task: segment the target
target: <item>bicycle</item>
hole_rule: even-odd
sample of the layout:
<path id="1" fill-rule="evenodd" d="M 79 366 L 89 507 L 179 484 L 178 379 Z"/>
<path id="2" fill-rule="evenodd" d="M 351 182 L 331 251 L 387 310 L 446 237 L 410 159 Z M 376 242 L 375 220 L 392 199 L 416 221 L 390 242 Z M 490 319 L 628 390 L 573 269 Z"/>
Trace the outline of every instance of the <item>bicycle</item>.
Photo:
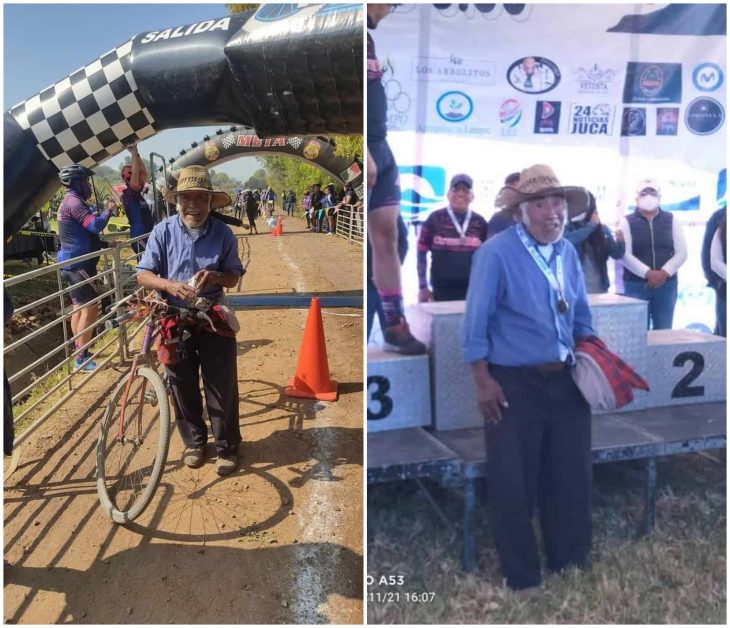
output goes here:
<path id="1" fill-rule="evenodd" d="M 160 375 L 151 351 L 154 339 L 160 336 L 166 322 L 184 322 L 187 318 L 209 319 L 204 312 L 177 308 L 153 296 L 127 300 L 128 311 L 120 317 L 106 322 L 108 331 L 135 320 L 147 319 L 144 332 L 141 351 L 134 356 L 130 369 L 115 388 L 102 418 L 97 449 L 97 492 L 103 509 L 115 523 L 128 523 L 140 516 L 153 497 L 161 478 L 169 447 L 170 425 L 169 383 L 166 376 Z M 120 309 L 119 303 L 111 308 Z"/>

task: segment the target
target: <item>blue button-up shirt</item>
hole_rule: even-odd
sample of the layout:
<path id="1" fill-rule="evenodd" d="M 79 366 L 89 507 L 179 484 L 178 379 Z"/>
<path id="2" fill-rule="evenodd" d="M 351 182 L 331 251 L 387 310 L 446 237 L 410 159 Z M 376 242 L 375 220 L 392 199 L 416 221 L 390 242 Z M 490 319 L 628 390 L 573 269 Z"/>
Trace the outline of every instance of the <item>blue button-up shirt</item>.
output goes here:
<path id="1" fill-rule="evenodd" d="M 243 266 L 239 257 L 237 241 L 229 226 L 216 218 L 209 218 L 199 235 L 194 238 L 184 227 L 178 213 L 155 225 L 152 231 L 142 258 L 137 267 L 137 271 L 148 270 L 163 278 L 175 281 L 188 282 L 195 273 L 203 269 L 243 275 Z M 199 295 L 216 301 L 222 296 L 223 288 L 218 285 L 207 285 Z M 185 307 L 185 302 L 166 294 L 167 301 L 174 306 Z"/>
<path id="2" fill-rule="evenodd" d="M 563 294 L 570 307 L 566 313 L 559 313 L 557 306 L 558 296 L 519 238 L 514 226 L 482 244 L 473 257 L 462 332 L 461 351 L 466 362 L 472 363 L 482 360 L 504 366 L 526 366 L 558 361 L 572 354 L 576 339 L 593 333 L 591 312 L 588 304 L 583 273 L 577 253 L 573 246 L 563 239 L 555 243 L 548 264 L 555 274 L 557 254 L 562 257 L 564 279 Z"/>

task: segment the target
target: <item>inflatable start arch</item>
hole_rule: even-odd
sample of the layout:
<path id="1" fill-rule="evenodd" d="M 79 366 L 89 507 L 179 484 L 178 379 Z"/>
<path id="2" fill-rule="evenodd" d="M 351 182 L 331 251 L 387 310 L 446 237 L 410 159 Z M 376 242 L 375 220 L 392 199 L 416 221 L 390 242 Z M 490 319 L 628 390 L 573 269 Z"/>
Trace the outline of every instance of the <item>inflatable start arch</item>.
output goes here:
<path id="1" fill-rule="evenodd" d="M 233 123 L 255 128 L 260 137 L 320 134 L 362 134 L 362 6 L 341 4 L 321 5 L 264 5 L 253 11 L 139 35 L 4 113 L 5 151 L 5 195 L 4 222 L 6 238 L 16 232 L 59 186 L 57 170 L 73 162 L 92 167 L 125 150 L 125 146 L 169 128 Z"/>
<path id="2" fill-rule="evenodd" d="M 294 158 L 320 168 L 341 184 L 348 183 L 352 185 L 359 197 L 363 197 L 363 174 L 361 162 L 349 161 L 335 154 L 333 142 L 327 137 L 311 135 L 278 135 L 261 139 L 254 130 L 237 127 L 232 127 L 228 130 L 218 130 L 213 137 L 206 136 L 201 142 L 191 144 L 191 148 L 182 150 L 179 156 L 170 159 L 167 185 L 170 190 L 174 187 L 176 176 L 181 168 L 193 165 L 213 167 L 241 157 L 267 155 L 285 156 Z"/>

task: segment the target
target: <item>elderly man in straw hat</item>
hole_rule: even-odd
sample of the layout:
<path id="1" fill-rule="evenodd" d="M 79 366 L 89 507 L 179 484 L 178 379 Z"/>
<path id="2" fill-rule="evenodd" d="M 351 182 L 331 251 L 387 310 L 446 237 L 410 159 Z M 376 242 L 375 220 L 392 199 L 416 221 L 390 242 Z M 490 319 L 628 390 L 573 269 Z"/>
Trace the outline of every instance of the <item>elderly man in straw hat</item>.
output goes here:
<path id="1" fill-rule="evenodd" d="M 550 167 L 538 164 L 522 171 L 518 182 L 504 191 L 510 196 L 505 205 L 519 209 L 521 221 L 488 241 L 474 255 L 462 333 L 462 352 L 475 377 L 479 409 L 485 421 L 490 516 L 501 565 L 508 587 L 527 593 L 539 593 L 542 580 L 538 549 L 532 525 L 533 505 L 537 499 L 549 570 L 586 565 L 591 544 L 591 409 L 571 378 L 575 341 L 593 333 L 583 274 L 576 250 L 562 237 L 567 218 L 585 210 L 588 194 L 581 188 L 562 186 Z"/>
<path id="2" fill-rule="evenodd" d="M 138 283 L 145 288 L 159 291 L 172 306 L 186 307 L 199 296 L 216 301 L 223 297 L 223 287 L 235 287 L 243 271 L 236 240 L 229 226 L 210 215 L 212 210 L 231 204 L 227 192 L 213 190 L 208 171 L 202 166 L 191 166 L 181 169 L 176 190 L 167 193 L 167 200 L 175 202 L 178 212 L 154 227 L 138 267 Z M 207 407 L 218 455 L 215 471 L 221 476 L 231 474 L 238 466 L 238 447 L 241 440 L 238 418 L 238 389 L 236 359 L 237 348 L 235 337 L 195 328 L 184 342 L 183 356 L 177 364 L 166 365 L 172 386 L 177 426 L 185 446 L 182 463 L 190 467 L 199 467 L 204 461 L 204 450 L 208 434 L 199 387 L 199 374 L 202 370 Z"/>

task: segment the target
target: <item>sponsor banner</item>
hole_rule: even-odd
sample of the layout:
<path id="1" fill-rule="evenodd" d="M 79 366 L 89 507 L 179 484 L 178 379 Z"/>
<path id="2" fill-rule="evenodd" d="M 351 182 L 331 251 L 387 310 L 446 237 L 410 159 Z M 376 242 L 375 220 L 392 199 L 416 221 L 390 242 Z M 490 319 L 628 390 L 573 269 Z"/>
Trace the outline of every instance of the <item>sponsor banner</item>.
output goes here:
<path id="1" fill-rule="evenodd" d="M 658 63 L 628 62 L 627 66 L 623 100 L 624 103 L 680 103 L 682 99 L 682 63 Z"/>
<path id="2" fill-rule="evenodd" d="M 518 144 L 534 142 L 542 148 L 571 148 L 578 161 L 587 144 L 632 159 L 636 157 L 683 162 L 717 173 L 725 164 L 726 40 L 713 31 L 701 31 L 712 24 L 705 14 L 715 5 L 683 5 L 682 29 L 665 4 L 461 5 L 400 4 L 370 32 L 383 70 L 388 109 L 388 131 L 501 140 L 500 157 Z"/>

